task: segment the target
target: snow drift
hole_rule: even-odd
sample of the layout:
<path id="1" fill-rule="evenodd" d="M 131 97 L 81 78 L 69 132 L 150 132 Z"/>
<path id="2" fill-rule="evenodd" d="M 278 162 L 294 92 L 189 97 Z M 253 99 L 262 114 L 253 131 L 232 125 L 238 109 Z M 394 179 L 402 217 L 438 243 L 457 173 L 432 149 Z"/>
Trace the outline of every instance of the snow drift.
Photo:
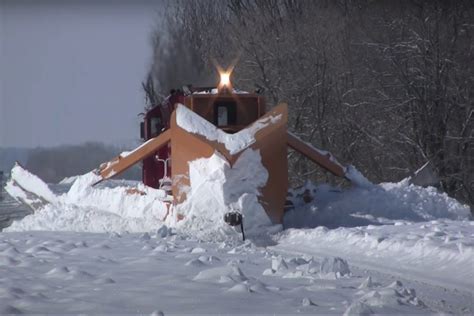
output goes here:
<path id="1" fill-rule="evenodd" d="M 325 226 L 330 228 L 362 226 L 372 224 L 391 224 L 401 220 L 418 222 L 439 219 L 466 220 L 470 218 L 470 208 L 445 194 L 432 187 L 423 188 L 409 183 L 408 178 L 398 183 L 383 183 L 376 185 L 367 183 L 363 186 L 357 186 L 347 189 L 343 189 L 325 184 L 317 185 L 308 182 L 303 186 L 290 192 L 290 197 L 296 208 L 285 214 L 284 223 L 285 228 L 310 228 L 320 226 Z M 309 195 L 313 200 L 308 203 L 304 202 L 304 195 Z"/>

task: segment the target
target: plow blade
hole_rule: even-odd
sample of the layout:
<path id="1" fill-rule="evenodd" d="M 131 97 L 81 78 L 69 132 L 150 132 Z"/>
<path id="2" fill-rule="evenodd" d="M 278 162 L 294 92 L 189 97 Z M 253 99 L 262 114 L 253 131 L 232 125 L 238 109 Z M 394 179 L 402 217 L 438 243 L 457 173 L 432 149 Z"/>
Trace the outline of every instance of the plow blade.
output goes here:
<path id="1" fill-rule="evenodd" d="M 171 130 L 166 130 L 158 136 L 149 140 L 131 152 L 130 152 L 125 155 L 121 155 L 115 158 L 109 162 L 105 163 L 100 166 L 98 171 L 102 179 L 94 184 L 97 184 L 104 180 L 109 179 L 118 174 L 122 173 L 135 164 L 148 157 L 154 153 L 159 149 L 169 143 L 171 138 Z"/>
<path id="2" fill-rule="evenodd" d="M 224 156 L 232 167 L 243 152 L 249 148 L 259 151 L 262 164 L 268 172 L 269 177 L 265 185 L 260 190 L 259 202 L 274 223 L 281 223 L 283 215 L 288 185 L 288 169 L 286 156 L 287 150 L 287 104 L 281 104 L 270 111 L 255 122 L 232 136 L 238 137 L 244 134 L 252 134 L 253 140 L 232 153 L 227 149 L 225 144 L 216 140 L 212 141 L 200 134 L 187 131 L 178 125 L 175 110 L 171 119 L 172 143 L 171 141 L 173 185 L 173 195 L 176 203 L 180 203 L 186 200 L 186 191 L 181 189 L 190 186 L 189 177 L 189 162 L 201 158 L 208 158 L 217 152 Z M 199 122 L 204 122 L 200 116 L 191 112 L 193 119 Z"/>
<path id="3" fill-rule="evenodd" d="M 287 132 L 287 140 L 288 146 L 297 151 L 312 161 L 333 174 L 340 177 L 345 177 L 345 168 L 340 164 L 337 161 L 329 152 L 322 151 L 305 142 L 290 132 Z"/>

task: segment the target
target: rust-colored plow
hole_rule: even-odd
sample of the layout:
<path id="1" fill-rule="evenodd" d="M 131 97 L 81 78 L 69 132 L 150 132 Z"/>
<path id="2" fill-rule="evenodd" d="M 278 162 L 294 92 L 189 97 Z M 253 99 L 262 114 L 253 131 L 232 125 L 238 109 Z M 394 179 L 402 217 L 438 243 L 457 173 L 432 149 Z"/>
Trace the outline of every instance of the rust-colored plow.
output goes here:
<path id="1" fill-rule="evenodd" d="M 249 147 L 260 152 L 262 164 L 268 172 L 269 176 L 267 183 L 261 189 L 259 201 L 266 211 L 268 215 L 274 223 L 281 223 L 283 218 L 286 196 L 288 188 L 288 174 L 287 147 L 291 147 L 325 169 L 338 176 L 345 177 L 345 168 L 338 163 L 329 153 L 318 150 L 287 131 L 288 110 L 286 104 L 280 104 L 251 124 L 237 132 L 235 137 L 250 130 L 254 132 L 253 139 L 248 145 L 231 152 L 224 143 L 217 140 L 211 140 L 198 132 L 190 132 L 178 124 L 176 110 L 171 115 L 170 128 L 156 137 L 149 140 L 130 153 L 117 157 L 111 161 L 100 166 L 99 171 L 102 180 L 108 179 L 126 170 L 140 161 L 154 154 L 159 149 L 169 143 L 171 144 L 171 165 L 173 182 L 172 189 L 174 205 L 186 201 L 186 192 L 180 188 L 189 187 L 189 162 L 202 158 L 208 158 L 217 152 L 227 159 L 231 167 L 235 163 L 243 151 Z M 197 114 L 191 113 L 197 116 L 196 120 L 205 120 Z"/>

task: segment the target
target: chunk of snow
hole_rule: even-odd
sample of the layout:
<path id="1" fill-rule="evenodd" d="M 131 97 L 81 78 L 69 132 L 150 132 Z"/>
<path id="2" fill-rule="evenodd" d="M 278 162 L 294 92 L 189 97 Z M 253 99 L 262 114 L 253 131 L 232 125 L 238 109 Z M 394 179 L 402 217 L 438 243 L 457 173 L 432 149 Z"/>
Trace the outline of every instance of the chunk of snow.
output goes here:
<path id="1" fill-rule="evenodd" d="M 276 272 L 279 272 L 288 270 L 288 266 L 285 260 L 280 256 L 278 257 L 276 257 L 272 258 L 272 270 Z"/>
<path id="2" fill-rule="evenodd" d="M 302 306 L 306 306 L 304 307 L 311 306 L 316 306 L 318 305 L 314 303 L 310 298 L 306 297 L 305 296 L 302 300 Z"/>
<path id="3" fill-rule="evenodd" d="M 130 155 L 131 151 L 123 151 L 125 152 L 122 152 L 118 155 L 122 158 L 124 158 Z"/>
<path id="4" fill-rule="evenodd" d="M 373 287 L 374 285 L 372 281 L 372 279 L 370 275 L 369 277 L 368 277 L 359 285 L 358 289 L 368 289 Z"/>
<path id="5" fill-rule="evenodd" d="M 47 184 L 45 183 L 35 175 L 29 172 L 20 166 L 21 165 L 16 164 L 11 171 L 11 179 L 15 181 L 19 186 L 25 190 L 34 194 L 50 203 L 55 203 L 57 198 L 55 194 L 51 191 Z"/>
<path id="6" fill-rule="evenodd" d="M 351 273 L 347 261 L 339 257 L 335 257 L 329 258 L 325 257 L 323 260 L 320 267 L 320 273 L 323 275 L 333 275 L 338 278 L 344 276 L 349 276 Z"/>
<path id="7" fill-rule="evenodd" d="M 195 276 L 193 280 L 198 281 L 207 281 L 220 282 L 226 280 L 236 282 L 242 282 L 247 280 L 247 278 L 238 267 L 234 266 L 223 266 L 219 267 L 207 269 L 200 272 Z"/>
<path id="8" fill-rule="evenodd" d="M 62 180 L 58 183 L 61 184 L 65 185 L 74 183 L 74 182 L 77 178 L 79 176 L 72 176 L 70 177 L 66 177 L 62 179 Z"/>
<path id="9" fill-rule="evenodd" d="M 248 285 L 244 283 L 240 283 L 235 285 L 226 291 L 229 291 L 227 292 L 243 293 L 247 293 L 252 292 Z"/>
<path id="10" fill-rule="evenodd" d="M 199 259 L 193 259 L 185 263 L 186 266 L 200 267 L 205 266 L 204 262 Z"/>
<path id="11" fill-rule="evenodd" d="M 191 251 L 192 254 L 201 254 L 206 252 L 206 250 L 200 247 L 195 247 L 197 248 L 193 248 Z"/>

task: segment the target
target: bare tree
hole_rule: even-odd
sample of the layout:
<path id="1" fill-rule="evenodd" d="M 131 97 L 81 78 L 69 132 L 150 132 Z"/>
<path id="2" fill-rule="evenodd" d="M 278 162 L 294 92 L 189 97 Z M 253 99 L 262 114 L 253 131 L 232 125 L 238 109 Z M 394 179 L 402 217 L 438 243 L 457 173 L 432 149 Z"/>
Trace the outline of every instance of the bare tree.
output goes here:
<path id="1" fill-rule="evenodd" d="M 473 204 L 473 90 L 473 3 L 468 1 L 417 0 L 382 1 L 354 0 L 325 1 L 267 0 L 180 1 L 170 4 L 162 31 L 155 34 L 155 56 L 151 74 L 155 86 L 162 92 L 166 86 L 213 80 L 213 59 L 225 66 L 237 56 L 239 61 L 232 77 L 237 86 L 250 91 L 256 88 L 262 91 L 271 105 L 283 101 L 289 104 L 290 112 L 289 125 L 291 130 L 307 141 L 332 151 L 345 162 L 353 163 L 374 181 L 393 181 L 407 176 L 428 160 L 433 162 L 442 180 L 442 188 L 451 195 Z M 295 184 L 308 177 L 333 179 L 294 153 L 290 153 L 290 173 Z"/>

